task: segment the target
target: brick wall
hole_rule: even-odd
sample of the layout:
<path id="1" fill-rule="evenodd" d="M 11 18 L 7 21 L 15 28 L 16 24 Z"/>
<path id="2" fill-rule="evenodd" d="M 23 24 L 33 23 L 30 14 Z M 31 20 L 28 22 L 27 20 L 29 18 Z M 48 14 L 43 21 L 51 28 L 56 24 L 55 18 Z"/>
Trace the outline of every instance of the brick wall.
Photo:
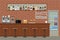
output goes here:
<path id="1" fill-rule="evenodd" d="M 14 16 L 15 18 L 18 18 L 22 20 L 27 19 L 27 20 L 30 20 L 30 19 L 35 19 L 35 15 L 34 15 L 35 11 L 10 11 L 7 9 L 7 5 L 11 3 L 11 4 L 14 3 L 14 4 L 24 4 L 24 3 L 28 3 L 28 4 L 40 4 L 40 3 L 46 3 L 48 5 L 48 9 L 46 11 L 48 11 L 48 10 L 59 10 L 59 17 L 60 17 L 60 0 L 45 0 L 43 1 L 43 0 L 0 0 L 0 24 L 2 21 L 1 21 L 3 15 L 11 15 L 11 16 Z M 44 22 L 45 20 L 36 20 L 37 23 L 41 23 L 41 22 Z M 59 24 L 60 24 L 60 21 L 59 21 Z M 60 18 L 59 19 L 60 20 Z M 60 29 L 60 27 L 59 28 Z M 60 32 L 60 30 L 59 31 Z M 46 20 L 47 20 L 47 19 Z M 59 25 L 60 26 L 60 25 Z M 59 34 L 60 34 L 60 33 Z"/>

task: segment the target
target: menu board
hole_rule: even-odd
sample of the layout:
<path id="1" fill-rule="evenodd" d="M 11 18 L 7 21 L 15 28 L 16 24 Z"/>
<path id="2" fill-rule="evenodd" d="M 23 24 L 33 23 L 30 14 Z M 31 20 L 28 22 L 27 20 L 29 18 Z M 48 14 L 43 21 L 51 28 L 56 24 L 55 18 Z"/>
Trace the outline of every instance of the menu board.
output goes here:
<path id="1" fill-rule="evenodd" d="M 35 12 L 35 19 L 47 19 L 47 12 L 42 12 L 39 11 Z"/>

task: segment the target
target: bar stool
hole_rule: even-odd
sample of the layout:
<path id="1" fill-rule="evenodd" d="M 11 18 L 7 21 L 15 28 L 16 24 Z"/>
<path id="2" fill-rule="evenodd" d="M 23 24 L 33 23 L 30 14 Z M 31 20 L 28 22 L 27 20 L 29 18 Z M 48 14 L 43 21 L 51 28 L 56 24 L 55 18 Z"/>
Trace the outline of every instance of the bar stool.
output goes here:
<path id="1" fill-rule="evenodd" d="M 36 36 L 37 32 L 36 34 L 37 28 L 32 28 L 33 30 L 34 37 L 37 37 L 37 34 Z"/>
<path id="2" fill-rule="evenodd" d="M 43 37 L 46 37 L 46 29 L 48 28 L 42 28 L 43 30 Z"/>
<path id="3" fill-rule="evenodd" d="M 26 34 L 27 28 L 23 28 L 23 32 L 24 36 L 22 37 L 26 37 Z"/>
<path id="4" fill-rule="evenodd" d="M 9 28 L 3 28 L 4 32 L 4 37 L 7 37 L 7 29 Z"/>
<path id="5" fill-rule="evenodd" d="M 13 28 L 14 32 L 14 37 L 18 37 L 16 35 L 17 28 Z"/>

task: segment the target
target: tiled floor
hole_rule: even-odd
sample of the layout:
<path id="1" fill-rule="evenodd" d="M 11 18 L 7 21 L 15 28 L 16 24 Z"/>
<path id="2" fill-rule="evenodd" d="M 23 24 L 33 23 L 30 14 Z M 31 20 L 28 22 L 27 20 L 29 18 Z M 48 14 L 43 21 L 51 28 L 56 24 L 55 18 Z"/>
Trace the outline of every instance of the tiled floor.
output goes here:
<path id="1" fill-rule="evenodd" d="M 58 34 L 58 32 L 54 30 L 55 31 L 50 31 L 50 37 L 44 37 L 46 38 L 42 37 L 0 37 L 0 40 L 60 40 L 60 36 L 59 38 L 57 34 Z"/>
<path id="2" fill-rule="evenodd" d="M 7 38 L 3 37 L 0 37 L 0 40 L 60 40 L 60 37 L 45 37 L 47 38 L 40 37 L 34 37 L 36 38 L 32 37 L 24 37 L 26 38 L 22 37 L 15 37 L 17 38 L 13 37 L 5 37 Z"/>
<path id="3" fill-rule="evenodd" d="M 59 36 L 58 31 L 59 30 L 50 30 L 50 36 Z"/>

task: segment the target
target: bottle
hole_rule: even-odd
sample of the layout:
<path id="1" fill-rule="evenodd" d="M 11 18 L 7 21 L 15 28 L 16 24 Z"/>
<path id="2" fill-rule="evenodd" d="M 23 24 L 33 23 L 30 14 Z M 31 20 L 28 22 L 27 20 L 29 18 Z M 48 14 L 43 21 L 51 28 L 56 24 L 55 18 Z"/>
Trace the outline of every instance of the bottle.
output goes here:
<path id="1" fill-rule="evenodd" d="M 20 10 L 22 10 L 22 7 L 20 7 Z"/>

